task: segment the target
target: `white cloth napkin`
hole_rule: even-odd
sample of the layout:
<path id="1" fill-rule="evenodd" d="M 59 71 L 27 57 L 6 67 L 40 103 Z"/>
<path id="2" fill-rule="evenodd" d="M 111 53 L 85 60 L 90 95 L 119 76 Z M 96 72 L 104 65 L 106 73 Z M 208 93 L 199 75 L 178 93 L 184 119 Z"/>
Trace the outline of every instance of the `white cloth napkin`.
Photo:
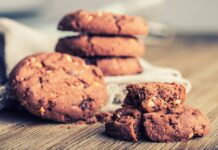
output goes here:
<path id="1" fill-rule="evenodd" d="M 0 32 L 4 34 L 5 42 L 5 61 L 7 69 L 7 75 L 19 61 L 23 58 L 27 56 L 35 53 L 44 52 L 53 52 L 59 36 L 58 34 L 52 34 L 40 31 L 37 30 L 19 23 L 13 20 L 8 19 L 4 18 L 0 18 Z M 141 74 L 133 75 L 120 76 L 106 77 L 104 78 L 107 85 L 109 96 L 108 104 L 101 111 L 112 111 L 120 107 L 126 93 L 125 89 L 125 85 L 129 83 L 144 82 L 152 82 L 156 81 L 161 82 L 178 82 L 184 84 L 188 93 L 191 89 L 191 85 L 190 82 L 182 77 L 181 73 L 177 70 L 170 68 L 165 68 L 154 66 L 143 59 L 142 58 L 138 58 L 144 70 Z M 0 88 L 0 109 L 6 105 L 5 94 L 5 85 Z M 9 105 L 8 100 L 7 105 Z"/>
<path id="2" fill-rule="evenodd" d="M 10 72 L 17 63 L 23 58 L 27 56 L 35 53 L 53 51 L 54 49 L 55 43 L 57 42 L 58 36 L 56 35 L 52 35 L 45 33 L 24 25 L 13 20 L 5 18 L 0 18 L 0 32 L 4 34 L 5 42 L 5 58 L 7 70 L 7 74 L 11 73 Z"/>

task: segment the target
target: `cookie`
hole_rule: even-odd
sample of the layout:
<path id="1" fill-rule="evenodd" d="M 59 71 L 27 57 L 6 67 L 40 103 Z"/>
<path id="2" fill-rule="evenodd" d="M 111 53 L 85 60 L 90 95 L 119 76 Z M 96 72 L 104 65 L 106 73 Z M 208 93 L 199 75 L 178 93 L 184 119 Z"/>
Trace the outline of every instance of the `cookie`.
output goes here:
<path id="1" fill-rule="evenodd" d="M 56 49 L 57 52 L 61 52 L 83 57 L 86 56 L 142 56 L 144 53 L 144 47 L 143 43 L 138 40 L 137 38 L 133 37 L 107 36 L 102 36 L 84 35 L 80 35 L 78 36 L 68 37 L 60 39 L 57 44 Z"/>
<path id="2" fill-rule="evenodd" d="M 89 64 L 91 64 L 95 65 L 102 71 L 105 76 L 112 76 L 125 75 L 129 75 L 141 73 L 143 70 L 137 58 L 133 57 L 127 57 L 123 58 L 115 57 L 107 57 L 103 58 L 86 58 L 86 62 Z"/>
<path id="3" fill-rule="evenodd" d="M 199 109 L 197 109 L 187 106 L 181 106 L 181 107 L 170 109 L 172 110 L 164 110 L 166 111 L 148 113 L 143 115 L 144 123 L 143 123 L 145 130 L 144 129 L 144 134 L 153 141 L 163 142 L 176 141 L 182 141 L 190 139 L 194 137 L 203 136 L 209 133 L 209 121 L 207 117 L 201 113 Z"/>
<path id="4" fill-rule="evenodd" d="M 132 141 L 137 141 L 140 139 L 141 127 L 141 112 L 138 110 L 134 108 L 130 107 L 124 107 L 126 108 L 121 108 L 115 111 L 112 117 L 112 120 L 106 123 L 105 126 L 105 133 L 111 137 L 118 139 Z"/>
<path id="5" fill-rule="evenodd" d="M 92 34 L 111 35 L 147 35 L 148 33 L 148 26 L 144 19 L 140 17 L 115 14 L 107 12 L 90 12 L 82 10 L 81 10 L 74 12 L 70 13 L 63 17 L 59 23 L 58 28 L 59 30 L 68 31 L 73 31 Z"/>
<path id="6" fill-rule="evenodd" d="M 128 105 L 133 106 L 140 109 L 141 111 L 146 112 L 150 112 L 159 111 L 163 109 L 175 107 L 179 106 L 184 103 L 184 102 L 186 98 L 186 92 L 185 88 L 182 84 L 176 83 L 170 83 L 150 82 L 152 83 L 147 83 L 131 84 L 126 87 L 126 89 L 128 93 L 124 101 L 124 105 Z"/>
<path id="7" fill-rule="evenodd" d="M 43 118 L 52 120 L 60 122 L 69 122 L 81 120 L 85 120 L 90 117 L 91 117 L 106 103 L 107 97 L 106 87 L 103 81 L 103 76 L 101 71 L 94 66 L 84 64 L 86 63 L 80 58 L 71 56 L 66 54 L 56 53 L 41 53 L 27 57 L 21 61 L 19 63 L 13 70 L 10 76 L 10 84 L 19 102 L 30 112 L 35 115 Z"/>
<path id="8" fill-rule="evenodd" d="M 112 117 L 113 113 L 111 112 L 100 112 L 98 113 L 97 113 L 95 117 L 98 122 L 104 123 L 110 121 Z"/>

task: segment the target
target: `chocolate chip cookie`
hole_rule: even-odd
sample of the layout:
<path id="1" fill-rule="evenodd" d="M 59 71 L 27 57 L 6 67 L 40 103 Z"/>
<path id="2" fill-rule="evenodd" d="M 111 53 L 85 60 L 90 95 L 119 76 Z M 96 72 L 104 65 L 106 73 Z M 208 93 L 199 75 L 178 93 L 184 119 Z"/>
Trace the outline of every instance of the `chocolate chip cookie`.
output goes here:
<path id="1" fill-rule="evenodd" d="M 112 120 L 108 122 L 106 122 L 105 127 L 105 133 L 110 136 L 114 138 L 119 139 L 131 141 L 138 141 L 140 137 L 141 129 L 141 112 L 138 110 L 134 108 L 130 107 L 124 107 L 126 108 L 121 108 L 115 111 L 112 117 Z"/>
<path id="2" fill-rule="evenodd" d="M 182 84 L 176 83 L 168 83 L 150 82 L 152 83 L 147 83 L 131 84 L 126 87 L 126 89 L 128 93 L 124 101 L 124 105 L 128 105 L 133 106 L 140 109 L 141 111 L 146 112 L 150 112 L 159 111 L 168 108 L 176 107 L 182 105 L 184 102 L 186 98 L 186 93 L 185 88 Z"/>
<path id="3" fill-rule="evenodd" d="M 12 89 L 17 97 L 18 101 L 30 112 L 35 115 L 43 118 L 52 120 L 60 122 L 69 122 L 81 120 L 85 120 L 90 117 L 91 117 L 106 103 L 107 97 L 106 87 L 103 81 L 103 76 L 101 71 L 97 67 L 85 64 L 85 63 L 82 59 L 65 54 L 57 53 L 40 53 L 24 58 L 13 70 L 10 76 L 10 82 Z"/>
<path id="4" fill-rule="evenodd" d="M 137 74 L 142 72 L 143 70 L 137 58 L 133 57 L 106 57 L 104 58 L 87 58 L 85 59 L 88 64 L 92 64 L 97 66 L 103 73 L 104 75 L 109 76 L 127 75 Z"/>
<path id="5" fill-rule="evenodd" d="M 209 121 L 207 117 L 201 113 L 199 109 L 197 109 L 187 106 L 181 106 L 176 108 L 175 108 L 158 112 L 147 113 L 143 115 L 144 123 L 144 134 L 153 141 L 165 142 L 172 141 L 182 141 L 190 139 L 194 137 L 203 136 L 207 134 L 208 134 L 209 128 Z"/>
<path id="6" fill-rule="evenodd" d="M 144 19 L 140 17 L 114 14 L 113 13 L 105 12 L 90 12 L 82 10 L 81 10 L 74 12 L 70 13 L 63 17 L 59 23 L 58 28 L 59 30 L 68 31 L 73 31 L 92 34 L 113 35 L 147 35 L 148 33 L 148 26 Z"/>
<path id="7" fill-rule="evenodd" d="M 56 49 L 57 52 L 61 52 L 83 57 L 86 56 L 142 56 L 144 53 L 144 44 L 137 39 L 137 38 L 130 36 L 126 37 L 114 36 L 104 36 L 84 35 L 80 35 L 78 36 L 66 37 L 59 40 Z"/>

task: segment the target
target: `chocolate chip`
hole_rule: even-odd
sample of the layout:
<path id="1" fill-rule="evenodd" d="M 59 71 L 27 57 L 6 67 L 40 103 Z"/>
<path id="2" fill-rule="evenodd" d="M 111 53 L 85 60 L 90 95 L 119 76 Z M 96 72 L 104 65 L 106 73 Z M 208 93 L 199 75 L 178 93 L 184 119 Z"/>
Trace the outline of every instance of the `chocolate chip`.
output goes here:
<path id="1" fill-rule="evenodd" d="M 87 99 L 83 101 L 82 102 L 80 105 L 81 108 L 84 112 L 84 110 L 88 110 L 92 108 L 92 101 L 94 100 L 90 99 Z"/>

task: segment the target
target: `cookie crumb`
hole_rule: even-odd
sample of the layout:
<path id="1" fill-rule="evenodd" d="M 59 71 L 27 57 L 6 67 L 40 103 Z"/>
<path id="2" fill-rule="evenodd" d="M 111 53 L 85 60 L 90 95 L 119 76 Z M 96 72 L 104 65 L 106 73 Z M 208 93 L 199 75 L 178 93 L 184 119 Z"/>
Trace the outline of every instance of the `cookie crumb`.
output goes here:
<path id="1" fill-rule="evenodd" d="M 191 139 L 194 135 L 194 133 L 190 133 L 192 134 L 189 134 L 188 138 Z"/>
<path id="2" fill-rule="evenodd" d="M 40 107 L 39 113 L 40 111 L 41 116 L 44 116 L 45 112 L 45 111 L 44 107 Z"/>

